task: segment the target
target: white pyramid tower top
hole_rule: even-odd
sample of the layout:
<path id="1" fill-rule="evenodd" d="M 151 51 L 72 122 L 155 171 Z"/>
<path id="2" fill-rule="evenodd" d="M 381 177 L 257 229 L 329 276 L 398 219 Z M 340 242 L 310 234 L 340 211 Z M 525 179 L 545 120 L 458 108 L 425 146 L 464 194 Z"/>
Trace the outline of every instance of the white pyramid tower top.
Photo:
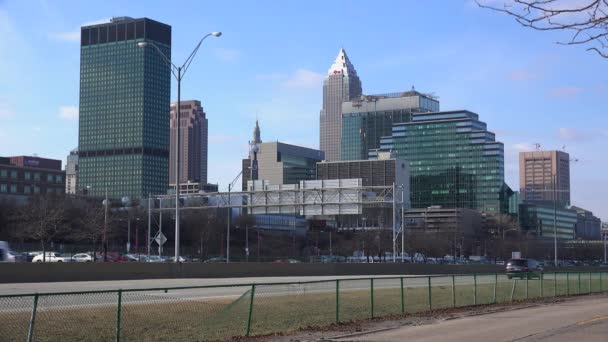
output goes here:
<path id="1" fill-rule="evenodd" d="M 340 74 L 348 76 L 358 76 L 354 67 L 351 63 L 344 49 L 341 48 L 338 55 L 335 60 L 331 67 L 329 68 L 328 75 L 338 75 Z"/>

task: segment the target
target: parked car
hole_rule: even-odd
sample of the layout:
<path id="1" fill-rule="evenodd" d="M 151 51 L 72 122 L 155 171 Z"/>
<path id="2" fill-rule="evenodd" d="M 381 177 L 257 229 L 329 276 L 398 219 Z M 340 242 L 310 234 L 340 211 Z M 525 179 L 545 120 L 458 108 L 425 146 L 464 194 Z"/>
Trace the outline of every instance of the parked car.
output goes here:
<path id="1" fill-rule="evenodd" d="M 507 262 L 506 269 L 506 273 L 508 278 L 510 279 L 514 277 L 525 278 L 527 277 L 529 279 L 533 277 L 537 277 L 540 278 L 540 274 L 543 270 L 542 265 L 537 261 L 533 259 L 512 259 Z"/>
<path id="2" fill-rule="evenodd" d="M 179 262 L 187 262 L 191 261 L 189 259 L 182 256 L 179 257 Z M 171 257 L 165 260 L 168 262 L 175 262 L 175 257 Z"/>
<path id="3" fill-rule="evenodd" d="M 213 257 L 215 258 L 211 258 L 204 261 L 206 263 L 226 263 L 227 261 L 227 259 L 223 257 Z"/>
<path id="4" fill-rule="evenodd" d="M 42 253 L 36 256 L 32 259 L 32 262 L 38 263 L 45 262 L 71 262 L 72 260 L 70 256 L 65 256 L 59 253 L 55 252 L 45 252 L 47 253 Z"/>
<path id="5" fill-rule="evenodd" d="M 300 263 L 300 261 L 299 260 L 291 259 L 276 259 L 278 260 L 274 260 L 273 263 Z M 323 261 L 321 262 L 325 262 L 327 261 Z"/>
<path id="6" fill-rule="evenodd" d="M 38 255 L 40 255 L 43 253 L 40 251 L 31 251 L 26 253 L 26 262 L 32 262 L 33 258 Z"/>
<path id="7" fill-rule="evenodd" d="M 6 241 L 0 241 L 0 262 L 15 262 L 15 256 L 12 254 Z"/>
<path id="8" fill-rule="evenodd" d="M 166 261 L 168 260 L 163 257 L 156 255 L 151 255 L 150 257 L 146 256 L 144 259 L 145 262 L 155 263 L 159 263 L 168 262 Z"/>
<path id="9" fill-rule="evenodd" d="M 85 253 L 77 253 L 79 254 L 75 254 L 71 257 L 73 262 L 93 262 L 93 257 L 91 254 Z"/>

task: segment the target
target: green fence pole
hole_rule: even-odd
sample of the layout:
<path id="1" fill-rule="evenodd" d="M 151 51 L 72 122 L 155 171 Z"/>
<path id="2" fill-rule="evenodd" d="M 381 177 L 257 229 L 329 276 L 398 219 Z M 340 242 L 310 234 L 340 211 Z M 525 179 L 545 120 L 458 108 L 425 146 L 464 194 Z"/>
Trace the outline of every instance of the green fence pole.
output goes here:
<path id="1" fill-rule="evenodd" d="M 428 295 L 429 311 L 432 311 L 432 305 L 431 282 L 431 277 L 429 276 L 427 277 L 428 281 Z"/>
<path id="2" fill-rule="evenodd" d="M 456 306 L 456 299 L 455 282 L 455 277 L 456 276 L 452 275 L 452 302 L 454 309 Z"/>
<path id="3" fill-rule="evenodd" d="M 473 275 L 474 285 L 474 292 L 473 301 L 473 305 L 477 305 L 477 275 L 475 274 Z"/>
<path id="4" fill-rule="evenodd" d="M 404 280 L 402 276 L 400 279 L 400 290 L 401 308 L 401 313 L 405 313 L 405 309 L 404 292 L 404 285 L 403 287 Z"/>
<path id="5" fill-rule="evenodd" d="M 252 318 L 253 303 L 255 294 L 255 290 L 256 286 L 257 285 L 253 284 L 252 285 L 250 296 L 250 299 L 248 317 L 246 331 L 246 336 L 248 337 L 250 334 Z"/>
<path id="6" fill-rule="evenodd" d="M 570 290 L 569 275 L 571 273 L 567 272 L 566 271 L 567 289 L 567 294 L 569 297 L 570 293 Z"/>
<path id="7" fill-rule="evenodd" d="M 603 277 L 603 272 L 600 272 L 600 292 L 603 292 L 603 281 L 602 283 L 603 278 L 602 275 Z"/>
<path id="8" fill-rule="evenodd" d="M 589 275 L 589 283 L 588 292 L 589 294 L 592 293 L 592 274 L 590 270 Z"/>
<path id="9" fill-rule="evenodd" d="M 544 297 L 544 293 L 543 278 L 544 278 L 543 275 L 544 275 L 541 271 L 540 276 L 540 297 L 542 298 Z"/>
<path id="10" fill-rule="evenodd" d="M 336 296 L 335 309 L 335 313 L 336 323 L 339 323 L 339 279 L 337 279 L 336 282 Z"/>
<path id="11" fill-rule="evenodd" d="M 577 295 L 580 295 L 581 293 L 581 272 L 578 272 L 578 278 L 577 291 Z"/>
<path id="12" fill-rule="evenodd" d="M 120 342 L 121 319 L 122 295 L 122 290 L 118 290 L 118 300 L 117 307 L 116 326 L 116 342 Z"/>
<path id="13" fill-rule="evenodd" d="M 527 272 L 526 274 L 525 291 L 525 298 L 528 299 L 529 297 L 529 292 L 528 294 L 529 288 L 529 281 L 530 273 Z"/>
<path id="14" fill-rule="evenodd" d="M 27 342 L 32 342 L 33 340 L 34 329 L 36 316 L 38 303 L 39 295 L 36 293 L 34 296 L 32 313 L 29 326 L 28 333 L 28 337 Z"/>
<path id="15" fill-rule="evenodd" d="M 498 275 L 499 274 L 495 273 L 495 279 L 493 291 L 493 303 L 496 304 L 497 302 L 497 291 Z"/>
<path id="16" fill-rule="evenodd" d="M 553 296 L 556 297 L 557 295 L 557 273 L 555 272 L 553 272 L 554 278 L 553 276 L 554 283 Z"/>
<path id="17" fill-rule="evenodd" d="M 370 278 L 370 312 L 371 318 L 374 318 L 374 279 L 372 278 Z"/>

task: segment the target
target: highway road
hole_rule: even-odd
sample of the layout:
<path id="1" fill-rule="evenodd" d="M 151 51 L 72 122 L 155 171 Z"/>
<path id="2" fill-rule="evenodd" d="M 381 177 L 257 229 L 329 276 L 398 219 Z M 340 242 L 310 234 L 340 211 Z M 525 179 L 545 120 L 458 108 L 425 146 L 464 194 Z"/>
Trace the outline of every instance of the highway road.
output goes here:
<path id="1" fill-rule="evenodd" d="M 535 307 L 443 321 L 429 325 L 411 326 L 370 334 L 335 339 L 331 341 L 379 341 L 386 342 L 395 341 L 442 342 L 446 341 L 457 342 L 486 341 L 540 341 L 563 342 L 577 341 L 594 342 L 605 342 L 608 338 L 608 296 L 603 295 L 590 298 L 576 299 L 557 304 L 543 305 Z"/>

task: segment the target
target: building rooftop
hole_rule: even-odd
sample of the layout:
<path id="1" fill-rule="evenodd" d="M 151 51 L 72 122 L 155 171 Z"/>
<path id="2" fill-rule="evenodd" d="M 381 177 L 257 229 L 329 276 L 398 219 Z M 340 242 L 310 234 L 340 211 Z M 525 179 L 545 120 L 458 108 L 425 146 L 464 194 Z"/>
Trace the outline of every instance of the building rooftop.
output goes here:
<path id="1" fill-rule="evenodd" d="M 328 71 L 328 76 L 335 75 L 357 76 L 357 73 L 354 67 L 350 61 L 344 49 L 341 48 L 338 55 Z"/>

